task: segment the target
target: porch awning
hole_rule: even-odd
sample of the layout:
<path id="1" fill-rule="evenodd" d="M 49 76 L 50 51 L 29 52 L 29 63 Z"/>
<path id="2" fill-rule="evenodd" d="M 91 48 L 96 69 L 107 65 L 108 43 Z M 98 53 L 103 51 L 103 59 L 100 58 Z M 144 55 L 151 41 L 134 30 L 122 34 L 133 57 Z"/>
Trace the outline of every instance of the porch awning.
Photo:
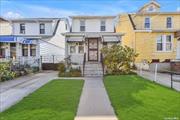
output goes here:
<path id="1" fill-rule="evenodd" d="M 15 36 L 0 36 L 0 42 L 9 43 L 14 43 L 18 42 L 16 43 L 27 44 L 36 44 L 35 40 L 28 38 L 21 37 Z"/>
<path id="2" fill-rule="evenodd" d="M 68 37 L 67 40 L 69 42 L 80 42 L 84 40 L 84 37 Z"/>
<path id="3" fill-rule="evenodd" d="M 106 42 L 120 42 L 120 37 L 118 36 L 103 36 L 103 41 Z"/>
<path id="4" fill-rule="evenodd" d="M 14 42 L 12 43 L 17 42 L 15 37 L 13 36 L 0 36 L 0 42 L 10 43 Z"/>

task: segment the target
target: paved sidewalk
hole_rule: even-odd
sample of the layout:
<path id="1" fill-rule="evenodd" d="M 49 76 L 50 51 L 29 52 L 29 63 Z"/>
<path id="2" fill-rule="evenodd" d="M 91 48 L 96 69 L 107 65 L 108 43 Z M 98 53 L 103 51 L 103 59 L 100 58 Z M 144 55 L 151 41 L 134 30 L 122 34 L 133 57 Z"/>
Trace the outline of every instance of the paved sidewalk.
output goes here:
<path id="1" fill-rule="evenodd" d="M 5 110 L 13 105 L 18 102 L 26 96 L 42 86 L 48 82 L 56 78 L 57 78 L 57 72 L 51 71 L 43 71 L 45 72 L 38 73 L 34 75 L 30 75 L 22 77 L 19 78 L 14 80 L 6 81 L 0 84 L 0 112 L 4 111 Z"/>
<path id="2" fill-rule="evenodd" d="M 79 105 L 77 115 L 75 119 L 76 120 L 117 120 L 117 119 L 115 115 L 114 111 L 112 107 L 106 91 L 104 87 L 103 81 L 101 77 L 93 77 L 91 78 L 85 78 L 85 83 L 83 89 L 82 95 L 81 96 Z"/>
<path id="3" fill-rule="evenodd" d="M 157 73 L 157 81 L 156 82 L 162 85 L 169 87 L 171 87 L 171 76 L 169 74 L 163 73 Z M 155 73 L 154 72 L 142 71 L 141 75 L 139 71 L 137 72 L 138 74 L 139 75 L 152 81 L 154 81 L 155 77 Z M 180 91 L 180 82 L 173 82 L 173 88 L 178 91 Z M 179 80 L 180 80 L 180 76 L 178 75 L 172 77 L 174 77 L 174 79 Z"/>

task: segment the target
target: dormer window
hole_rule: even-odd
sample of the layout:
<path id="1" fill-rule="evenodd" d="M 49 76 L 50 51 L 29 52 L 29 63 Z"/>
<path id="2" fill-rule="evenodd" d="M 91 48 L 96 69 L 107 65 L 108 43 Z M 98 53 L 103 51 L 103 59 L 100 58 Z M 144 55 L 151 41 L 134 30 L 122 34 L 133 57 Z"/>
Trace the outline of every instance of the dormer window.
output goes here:
<path id="1" fill-rule="evenodd" d="M 40 34 L 45 34 L 45 24 L 44 23 L 40 23 Z"/>
<path id="2" fill-rule="evenodd" d="M 166 24 L 167 28 L 172 28 L 172 18 L 171 17 L 167 17 L 167 23 Z"/>
<path id="3" fill-rule="evenodd" d="M 106 31 L 106 24 L 105 20 L 101 20 L 101 24 L 100 29 L 102 31 Z"/>
<path id="4" fill-rule="evenodd" d="M 150 18 L 148 17 L 145 18 L 144 27 L 146 29 L 150 29 Z"/>
<path id="5" fill-rule="evenodd" d="M 154 7 L 152 6 L 151 5 L 148 9 L 148 12 L 153 12 L 154 11 Z"/>
<path id="6" fill-rule="evenodd" d="M 85 20 L 80 20 L 80 31 L 83 32 L 85 31 Z"/>

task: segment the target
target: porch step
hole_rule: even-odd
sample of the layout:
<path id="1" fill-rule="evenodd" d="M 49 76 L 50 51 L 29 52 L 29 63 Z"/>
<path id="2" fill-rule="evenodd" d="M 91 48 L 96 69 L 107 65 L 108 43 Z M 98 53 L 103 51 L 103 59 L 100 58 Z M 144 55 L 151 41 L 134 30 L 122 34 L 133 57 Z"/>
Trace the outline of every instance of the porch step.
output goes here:
<path id="1" fill-rule="evenodd" d="M 84 75 L 86 77 L 102 77 L 103 75 L 103 71 L 102 66 L 100 62 L 88 62 L 85 64 L 85 68 Z"/>

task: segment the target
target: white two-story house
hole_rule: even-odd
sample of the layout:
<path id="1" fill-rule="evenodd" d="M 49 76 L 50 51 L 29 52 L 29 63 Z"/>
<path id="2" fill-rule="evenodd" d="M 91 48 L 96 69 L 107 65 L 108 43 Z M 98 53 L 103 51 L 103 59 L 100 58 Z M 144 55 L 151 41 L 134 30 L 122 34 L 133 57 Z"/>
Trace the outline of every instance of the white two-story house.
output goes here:
<path id="1" fill-rule="evenodd" d="M 66 53 L 66 57 L 68 57 L 70 56 L 72 64 L 73 63 L 80 64 L 81 66 L 85 59 L 85 62 L 89 61 L 94 62 L 100 62 L 101 60 L 101 51 L 100 51 L 103 47 L 104 46 L 110 46 L 114 44 L 120 43 L 121 39 L 122 33 L 116 33 L 115 28 L 115 16 L 71 16 L 72 22 L 71 30 L 72 31 L 62 34 L 66 36 L 66 44 L 65 48 Z"/>
<path id="2" fill-rule="evenodd" d="M 64 59 L 65 53 L 65 37 L 60 33 L 68 32 L 69 30 L 69 24 L 67 19 L 63 18 L 26 18 L 24 19 L 20 19 L 12 20 L 12 25 L 13 31 L 12 29 L 12 34 L 16 36 L 21 36 L 28 39 L 29 41 L 33 41 L 30 43 L 36 43 L 34 46 L 29 44 L 29 45 L 22 46 L 22 50 L 27 49 L 28 52 L 27 53 L 22 51 L 22 56 L 27 56 L 31 57 L 31 47 L 34 49 L 36 49 L 36 57 L 40 58 L 38 57 L 42 56 L 43 58 L 43 62 L 58 62 Z"/>

